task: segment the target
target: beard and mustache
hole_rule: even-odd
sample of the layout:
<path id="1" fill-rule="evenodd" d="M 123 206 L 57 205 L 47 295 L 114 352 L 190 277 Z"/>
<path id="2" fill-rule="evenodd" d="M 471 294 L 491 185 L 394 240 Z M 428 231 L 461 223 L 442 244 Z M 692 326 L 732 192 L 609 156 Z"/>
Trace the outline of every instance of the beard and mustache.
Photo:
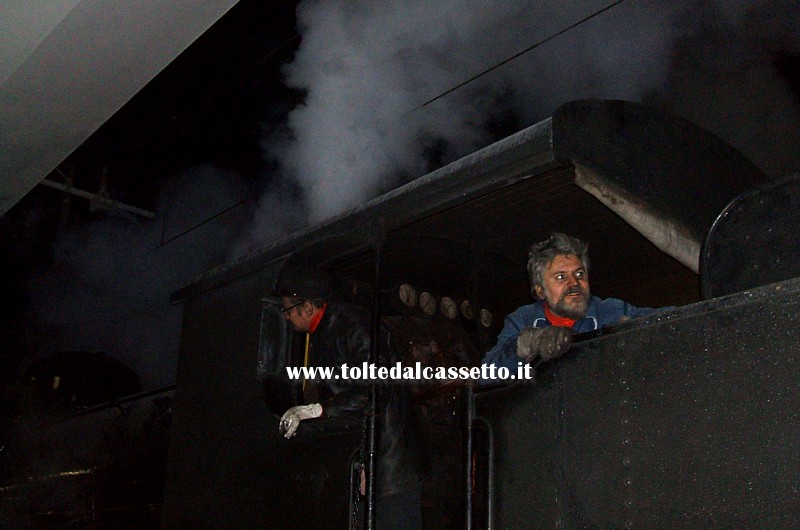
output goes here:
<path id="1" fill-rule="evenodd" d="M 580 320 L 585 317 L 588 307 L 590 297 L 590 293 L 588 289 L 584 290 L 581 286 L 576 285 L 567 289 L 558 300 L 555 306 L 551 306 L 551 310 L 559 316 L 575 320 Z M 580 295 L 580 298 L 572 298 L 568 299 L 569 296 L 574 294 Z"/>

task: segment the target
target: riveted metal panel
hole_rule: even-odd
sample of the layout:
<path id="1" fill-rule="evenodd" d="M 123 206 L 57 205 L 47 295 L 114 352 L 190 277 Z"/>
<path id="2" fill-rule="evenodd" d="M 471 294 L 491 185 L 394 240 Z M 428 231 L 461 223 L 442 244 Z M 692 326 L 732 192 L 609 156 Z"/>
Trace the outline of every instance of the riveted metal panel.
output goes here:
<path id="1" fill-rule="evenodd" d="M 800 331 L 796 324 L 800 316 L 800 280 L 793 280 L 728 297 L 688 306 L 641 321 L 633 321 L 581 340 L 566 357 L 539 367 L 537 384 L 492 391 L 477 397 L 479 414 L 488 421 L 498 442 L 494 451 L 496 528 L 515 528 L 533 522 L 539 527 L 670 528 L 794 527 L 800 522 Z"/>

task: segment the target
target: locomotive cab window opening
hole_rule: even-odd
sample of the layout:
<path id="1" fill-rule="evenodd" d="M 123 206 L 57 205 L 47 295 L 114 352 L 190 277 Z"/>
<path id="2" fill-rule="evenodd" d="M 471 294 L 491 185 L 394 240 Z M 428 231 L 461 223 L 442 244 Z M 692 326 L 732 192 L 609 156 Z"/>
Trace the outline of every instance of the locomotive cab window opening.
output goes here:
<path id="1" fill-rule="evenodd" d="M 272 297 L 262 299 L 261 319 L 259 344 L 256 367 L 256 375 L 262 386 L 264 400 L 267 406 L 274 414 L 279 415 L 289 408 L 299 403 L 301 393 L 297 382 L 289 380 L 285 367 L 292 365 L 292 357 L 293 335 L 280 312 L 282 305 L 279 299 Z"/>
<path id="2" fill-rule="evenodd" d="M 285 376 L 285 369 L 287 365 L 287 358 L 290 348 L 290 335 L 287 323 L 281 314 L 282 305 L 280 299 L 272 297 L 262 299 L 262 305 L 258 356 L 257 361 L 257 376 L 260 381 L 268 377 L 280 377 Z"/>

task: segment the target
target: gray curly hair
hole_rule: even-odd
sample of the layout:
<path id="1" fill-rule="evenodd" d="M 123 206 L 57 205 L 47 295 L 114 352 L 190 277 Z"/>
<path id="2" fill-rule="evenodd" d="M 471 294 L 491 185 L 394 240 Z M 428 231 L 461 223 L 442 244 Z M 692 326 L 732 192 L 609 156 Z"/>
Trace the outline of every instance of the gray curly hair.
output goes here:
<path id="1" fill-rule="evenodd" d="M 548 239 L 532 245 L 529 253 L 529 257 L 527 265 L 532 293 L 536 285 L 543 285 L 543 273 L 547 267 L 554 259 L 557 255 L 576 255 L 582 262 L 587 272 L 589 271 L 588 244 L 581 240 L 559 232 L 553 232 Z"/>

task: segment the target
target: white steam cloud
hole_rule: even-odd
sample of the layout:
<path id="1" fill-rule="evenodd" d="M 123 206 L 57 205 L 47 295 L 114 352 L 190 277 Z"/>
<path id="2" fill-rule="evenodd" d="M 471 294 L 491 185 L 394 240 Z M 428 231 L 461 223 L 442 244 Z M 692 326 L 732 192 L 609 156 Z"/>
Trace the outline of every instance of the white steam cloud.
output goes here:
<path id="1" fill-rule="evenodd" d="M 287 139 L 269 142 L 269 154 L 279 159 L 283 172 L 300 184 L 309 222 L 317 222 L 349 209 L 496 139 L 486 126 L 511 111 L 521 127 L 542 120 L 567 100 L 592 97 L 637 100 L 662 106 L 716 132 L 744 152 L 773 177 L 798 167 L 798 100 L 773 63 L 777 52 L 798 53 L 800 11 L 792 1 L 760 2 L 627 0 L 420 110 L 419 105 L 509 57 L 612 4 L 607 1 L 554 2 L 541 0 L 498 2 L 471 0 L 353 2 L 345 0 L 306 0 L 298 7 L 298 27 L 303 39 L 294 61 L 285 70 L 287 84 L 307 92 L 304 104 L 290 113 Z"/>
<path id="2" fill-rule="evenodd" d="M 44 355 L 68 350 L 85 351 L 103 351 L 134 369 L 139 375 L 144 387 L 151 388 L 174 382 L 182 308 L 169 303 L 171 293 L 185 285 L 189 280 L 224 260 L 227 242 L 240 231 L 245 210 L 237 209 L 197 228 L 193 227 L 247 196 L 247 189 L 236 175 L 211 167 L 198 167 L 179 176 L 173 186 L 166 187 L 159 206 L 160 218 L 141 225 L 121 217 L 106 217 L 80 228 L 73 229 L 58 241 L 54 249 L 54 269 L 30 285 L 30 320 L 39 331 L 31 340 L 30 349 Z M 162 222 L 166 214 L 168 218 L 166 225 Z"/>

